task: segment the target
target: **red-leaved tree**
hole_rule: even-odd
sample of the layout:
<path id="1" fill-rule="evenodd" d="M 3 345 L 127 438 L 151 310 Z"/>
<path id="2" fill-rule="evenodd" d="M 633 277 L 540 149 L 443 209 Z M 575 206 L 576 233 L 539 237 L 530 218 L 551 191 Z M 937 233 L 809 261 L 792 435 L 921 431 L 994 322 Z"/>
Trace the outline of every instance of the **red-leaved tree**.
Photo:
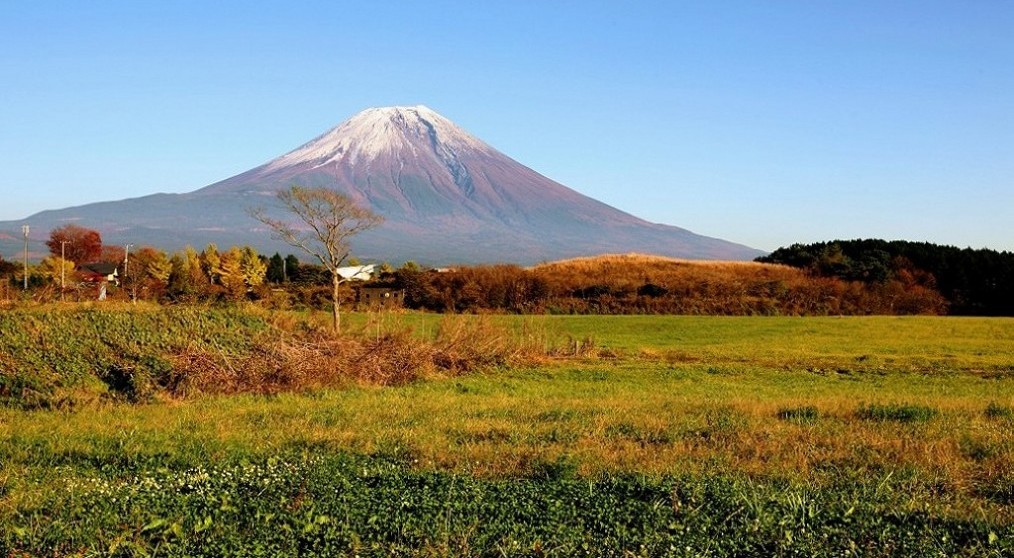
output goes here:
<path id="1" fill-rule="evenodd" d="M 102 242 L 100 234 L 94 230 L 72 224 L 68 224 L 52 230 L 49 239 L 46 243 L 52 255 L 59 257 L 62 252 L 65 258 L 78 264 L 93 262 L 99 259 L 102 251 Z"/>

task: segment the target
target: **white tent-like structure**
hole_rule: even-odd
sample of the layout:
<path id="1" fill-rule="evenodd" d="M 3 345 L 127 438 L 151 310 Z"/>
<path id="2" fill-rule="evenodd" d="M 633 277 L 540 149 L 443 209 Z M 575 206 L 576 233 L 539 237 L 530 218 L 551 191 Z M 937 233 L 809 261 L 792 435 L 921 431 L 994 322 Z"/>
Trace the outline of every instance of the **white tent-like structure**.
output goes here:
<path id="1" fill-rule="evenodd" d="M 371 279 L 375 271 L 375 264 L 369 264 L 371 265 L 352 266 L 342 267 L 337 269 L 337 272 L 343 279 L 353 281 L 367 281 Z"/>

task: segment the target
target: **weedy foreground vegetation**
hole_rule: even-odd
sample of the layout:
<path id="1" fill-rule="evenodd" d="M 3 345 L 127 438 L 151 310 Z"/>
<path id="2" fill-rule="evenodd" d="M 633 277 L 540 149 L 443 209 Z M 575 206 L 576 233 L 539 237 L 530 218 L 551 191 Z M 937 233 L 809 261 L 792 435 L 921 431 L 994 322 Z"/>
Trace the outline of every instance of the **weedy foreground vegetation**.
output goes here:
<path id="1" fill-rule="evenodd" d="M 1009 556 L 1014 549 L 1014 320 L 913 317 L 807 318 L 616 316 L 458 316 L 363 314 L 351 316 L 353 333 L 336 339 L 327 334 L 324 316 L 234 308 L 150 308 L 14 309 L 0 312 L 0 556 Z"/>

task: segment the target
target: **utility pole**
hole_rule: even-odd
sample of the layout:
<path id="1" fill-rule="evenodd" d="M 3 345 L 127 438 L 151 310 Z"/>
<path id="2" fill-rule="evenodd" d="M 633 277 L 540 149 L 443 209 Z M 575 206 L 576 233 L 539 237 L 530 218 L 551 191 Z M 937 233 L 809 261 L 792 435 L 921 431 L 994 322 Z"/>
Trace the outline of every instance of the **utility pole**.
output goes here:
<path id="1" fill-rule="evenodd" d="M 71 241 L 65 240 L 61 240 L 61 302 L 65 302 L 65 262 L 66 264 L 65 255 L 65 245 Z"/>
<path id="2" fill-rule="evenodd" d="M 126 289 L 126 283 L 128 276 L 129 252 L 129 248 L 134 244 L 126 244 L 125 247 L 124 272 L 124 286 Z M 133 303 L 136 303 L 136 299 L 132 296 Z"/>
<path id="3" fill-rule="evenodd" d="M 28 289 L 28 245 L 29 233 L 30 229 L 29 225 L 26 224 L 22 226 L 22 230 L 24 238 L 24 290 L 27 291 Z"/>

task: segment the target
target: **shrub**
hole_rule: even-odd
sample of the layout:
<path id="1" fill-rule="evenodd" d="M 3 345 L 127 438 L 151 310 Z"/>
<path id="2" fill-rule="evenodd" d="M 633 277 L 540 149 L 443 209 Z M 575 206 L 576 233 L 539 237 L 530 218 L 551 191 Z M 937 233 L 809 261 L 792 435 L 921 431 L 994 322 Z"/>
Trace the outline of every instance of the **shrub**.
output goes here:
<path id="1" fill-rule="evenodd" d="M 288 313 L 273 313 L 249 308 L 143 307 L 137 310 L 18 310 L 0 314 L 0 405 L 34 408 L 71 406 L 104 397 L 140 403 L 164 395 L 179 397 L 197 393 L 275 393 L 349 384 L 399 385 L 433 373 L 463 373 L 486 367 L 530 364 L 548 356 L 582 354 L 593 349 L 592 342 L 550 338 L 545 332 L 529 325 L 511 332 L 485 316 L 446 316 L 433 340 L 425 340 L 408 329 L 336 336 Z"/>
<path id="2" fill-rule="evenodd" d="M 668 289 L 652 283 L 646 283 L 638 288 L 637 293 L 640 296 L 645 296 L 655 298 L 664 296 L 669 293 Z"/>
<path id="3" fill-rule="evenodd" d="M 1014 410 L 1009 406 L 999 404 L 991 401 L 985 410 L 985 416 L 992 419 L 1009 419 L 1014 418 Z"/>
<path id="4" fill-rule="evenodd" d="M 878 421 L 893 421 L 906 423 L 925 422 L 929 420 L 938 413 L 936 410 L 930 407 L 921 405 L 901 404 L 871 404 L 861 406 L 857 411 L 857 415 L 860 419 Z"/>

